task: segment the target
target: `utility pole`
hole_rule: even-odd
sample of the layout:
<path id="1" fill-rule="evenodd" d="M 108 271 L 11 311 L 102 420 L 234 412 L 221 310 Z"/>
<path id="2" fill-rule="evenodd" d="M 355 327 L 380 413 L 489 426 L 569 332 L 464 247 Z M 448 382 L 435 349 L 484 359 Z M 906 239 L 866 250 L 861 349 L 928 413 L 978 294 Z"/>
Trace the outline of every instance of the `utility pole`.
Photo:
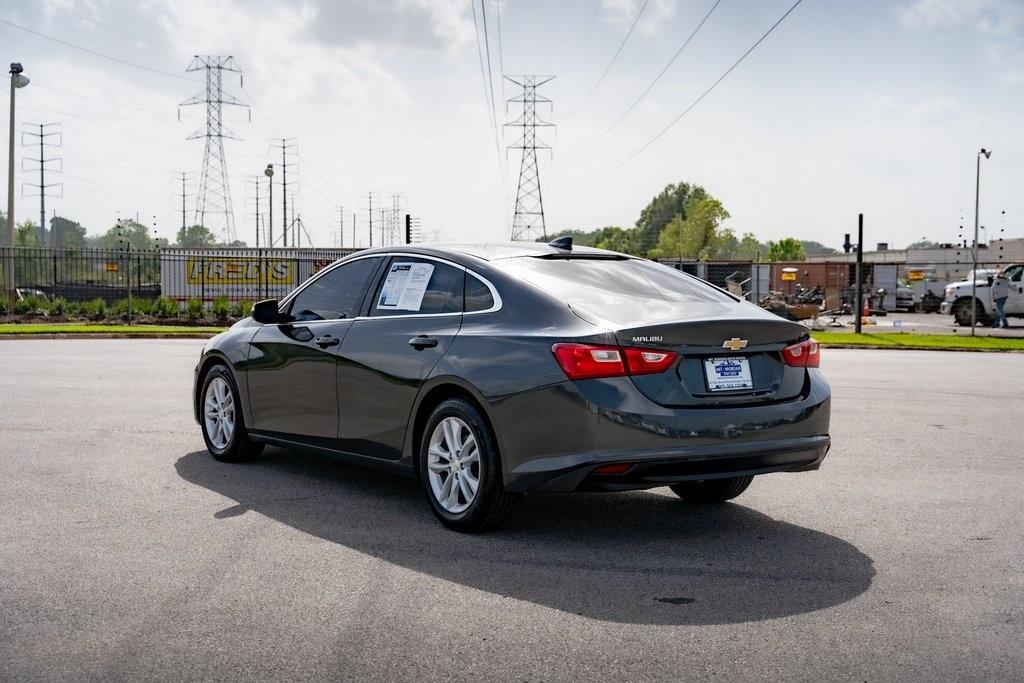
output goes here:
<path id="1" fill-rule="evenodd" d="M 862 330 L 862 310 L 863 306 L 862 301 L 863 275 L 863 214 L 858 214 L 858 238 L 856 256 L 855 283 L 856 301 L 854 302 L 853 311 L 855 318 L 855 333 L 860 334 Z"/>
<path id="2" fill-rule="evenodd" d="M 338 209 L 338 249 L 345 249 L 345 207 L 341 206 Z"/>
<path id="3" fill-rule="evenodd" d="M 187 227 L 186 224 L 186 173 L 182 171 L 181 178 L 182 185 L 181 200 L 181 223 L 182 237 L 185 237 Z"/>
<path id="4" fill-rule="evenodd" d="M 352 245 L 354 249 L 357 245 L 357 212 L 354 211 L 352 214 Z"/>
<path id="5" fill-rule="evenodd" d="M 241 85 L 242 79 L 241 73 L 232 56 L 195 55 L 186 72 L 205 71 L 205 89 L 179 105 L 179 120 L 180 107 L 201 104 L 206 104 L 206 126 L 189 136 L 188 140 L 205 138 L 203 163 L 196 203 L 196 223 L 206 226 L 206 214 L 223 215 L 222 240 L 229 243 L 236 240 L 234 220 L 223 140 L 228 139 L 240 139 L 222 126 L 222 105 L 249 107 L 222 89 L 222 71 L 238 72 Z"/>
<path id="6" fill-rule="evenodd" d="M 369 207 L 368 211 L 369 219 L 369 247 L 372 248 L 373 246 L 373 207 L 372 203 L 373 197 L 373 192 L 368 193 L 369 201 Z"/>
<path id="7" fill-rule="evenodd" d="M 288 203 L 289 199 L 288 190 L 287 168 L 293 164 L 288 162 L 288 153 L 295 150 L 297 146 L 295 142 L 296 138 L 273 138 L 272 141 L 279 144 L 281 152 L 282 194 L 283 207 L 281 220 L 282 234 L 282 246 L 288 247 L 288 237 L 290 225 L 288 219 L 289 215 L 288 210 Z"/>
<path id="8" fill-rule="evenodd" d="M 977 284 L 979 221 L 980 199 L 980 161 L 983 154 L 987 160 L 991 155 L 992 151 L 981 148 L 977 155 L 976 162 L 976 193 L 975 212 L 974 241 L 972 253 L 973 259 L 972 288 L 971 315 L 971 335 L 975 337 L 975 330 L 977 319 L 977 301 L 976 294 Z"/>
<path id="9" fill-rule="evenodd" d="M 539 229 L 546 240 L 546 228 L 537 156 L 537 149 L 550 150 L 549 146 L 537 140 L 536 131 L 537 127 L 550 127 L 554 125 L 539 118 L 537 114 L 537 104 L 551 104 L 551 100 L 537 94 L 537 88 L 553 80 L 554 76 L 521 75 L 503 77 L 523 89 L 521 94 L 506 101 L 522 105 L 522 113 L 519 118 L 503 125 L 522 129 L 521 136 L 507 148 L 522 150 L 521 163 L 513 219 L 512 240 L 530 240 L 535 229 Z"/>
<path id="10" fill-rule="evenodd" d="M 412 244 L 412 235 L 411 216 L 407 213 L 405 216 L 405 244 Z"/>
<path id="11" fill-rule="evenodd" d="M 10 63 L 10 101 L 8 172 L 7 224 L 0 246 L 9 248 L 5 251 L 3 264 L 4 278 L 4 290 L 12 303 L 16 297 L 15 289 L 16 285 L 13 247 L 15 230 L 14 201 L 14 161 L 15 109 L 15 97 L 16 89 L 26 86 L 29 82 L 29 78 L 23 75 L 23 66 L 19 63 Z"/>
<path id="12" fill-rule="evenodd" d="M 38 138 L 39 152 L 39 158 L 22 158 L 22 171 L 27 170 L 24 162 L 36 162 L 39 166 L 39 184 L 23 183 L 23 196 L 31 196 L 24 193 L 25 186 L 38 188 L 40 200 L 40 220 L 38 230 L 37 244 L 41 247 L 46 247 L 45 229 L 46 230 L 45 208 L 46 190 L 50 187 L 56 187 L 63 188 L 61 183 L 47 185 L 45 181 L 46 164 L 56 162 L 60 165 L 61 160 L 59 157 L 45 158 L 45 146 L 62 147 L 62 134 L 58 131 L 46 131 L 47 127 L 61 125 L 58 123 L 42 123 L 38 124 L 24 124 L 32 129 L 38 127 L 38 132 L 28 130 L 22 132 L 22 147 L 34 146 L 36 142 L 26 142 L 26 136 Z M 45 140 L 52 136 L 56 136 L 56 141 L 51 143 Z M 59 166 L 58 171 L 62 170 Z"/>

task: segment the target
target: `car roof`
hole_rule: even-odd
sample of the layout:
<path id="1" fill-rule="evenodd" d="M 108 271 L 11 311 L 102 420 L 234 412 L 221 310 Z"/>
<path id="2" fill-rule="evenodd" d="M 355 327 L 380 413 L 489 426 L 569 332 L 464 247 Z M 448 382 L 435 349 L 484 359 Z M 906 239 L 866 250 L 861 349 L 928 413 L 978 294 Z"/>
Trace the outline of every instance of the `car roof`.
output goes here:
<path id="1" fill-rule="evenodd" d="M 491 261 L 528 256 L 541 257 L 548 255 L 566 255 L 567 250 L 554 247 L 544 242 L 521 242 L 471 243 L 419 243 L 407 245 L 398 245 L 373 250 L 382 253 L 404 251 L 411 253 L 419 252 L 436 255 L 445 254 L 465 254 L 482 260 Z M 631 257 L 617 252 L 585 246 L 573 246 L 571 254 L 592 255 Z"/>

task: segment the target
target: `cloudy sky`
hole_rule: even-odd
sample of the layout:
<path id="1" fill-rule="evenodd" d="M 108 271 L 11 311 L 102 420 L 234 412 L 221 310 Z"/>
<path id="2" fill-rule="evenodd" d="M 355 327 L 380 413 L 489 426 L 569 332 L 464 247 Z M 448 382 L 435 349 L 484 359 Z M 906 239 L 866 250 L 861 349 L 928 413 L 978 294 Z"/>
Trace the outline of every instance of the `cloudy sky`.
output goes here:
<path id="1" fill-rule="evenodd" d="M 557 77 L 541 90 L 554 104 L 541 113 L 557 127 L 542 132 L 553 153 L 540 157 L 548 230 L 632 224 L 648 200 L 670 181 L 697 182 L 723 201 L 732 216 L 726 225 L 769 239 L 792 235 L 837 246 L 865 212 L 868 242 L 952 241 L 973 219 L 975 154 L 982 145 L 995 151 L 982 167 L 982 220 L 992 237 L 1024 235 L 1024 0 L 804 0 L 734 71 L 666 132 L 667 128 L 789 9 L 795 0 L 723 0 L 657 84 L 615 126 L 713 6 L 715 0 L 649 0 L 617 59 L 611 62 L 644 3 L 635 0 L 484 0 L 497 123 L 516 117 L 501 101 L 515 93 L 499 74 L 550 74 Z M 225 107 L 224 126 L 242 139 L 224 142 L 238 237 L 254 243 L 253 179 L 281 155 L 270 151 L 271 137 L 298 138 L 289 184 L 314 245 L 334 245 L 342 204 L 347 246 L 356 212 L 359 244 L 365 244 L 369 191 L 378 205 L 400 192 L 403 208 L 418 216 L 428 239 L 503 240 L 509 232 L 519 166 L 518 153 L 497 150 L 515 139 L 493 126 L 480 62 L 487 69 L 481 0 L 276 1 L 264 0 L 0 0 L 0 40 L 6 62 L 21 61 L 32 84 L 18 91 L 18 131 L 28 122 L 61 122 L 63 168 L 63 196 L 47 206 L 99 233 L 121 216 L 137 216 L 167 238 L 180 226 L 180 173 L 189 172 L 189 220 L 204 145 L 185 138 L 205 125 L 202 106 L 177 107 L 205 87 L 197 74 L 184 71 L 195 54 L 233 55 L 245 78 L 226 73 L 225 89 L 251 108 Z M 18 198 L 17 219 L 38 218 L 38 199 Z M 18 184 L 38 182 L 36 173 L 18 171 Z M 275 223 L 280 224 L 280 186 L 275 188 Z M 32 148 L 16 148 L 18 169 Z"/>

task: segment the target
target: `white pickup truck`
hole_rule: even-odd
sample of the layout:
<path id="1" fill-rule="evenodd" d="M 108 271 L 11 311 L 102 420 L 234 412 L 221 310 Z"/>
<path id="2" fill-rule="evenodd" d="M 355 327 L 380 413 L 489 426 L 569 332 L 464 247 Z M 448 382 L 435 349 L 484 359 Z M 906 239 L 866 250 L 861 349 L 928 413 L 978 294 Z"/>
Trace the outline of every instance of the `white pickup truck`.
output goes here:
<path id="1" fill-rule="evenodd" d="M 941 313 L 952 314 L 959 325 L 970 327 L 971 323 L 972 271 L 966 280 L 948 284 L 945 289 L 945 297 L 940 309 Z M 1024 273 L 1024 264 L 1015 264 L 1006 267 L 1002 272 L 1009 282 L 1009 293 L 1004 310 L 1008 317 L 1024 317 L 1024 282 L 1021 277 Z M 976 321 L 985 324 L 991 324 L 995 316 L 994 305 L 990 296 L 988 280 L 989 271 L 978 270 L 977 277 L 975 299 L 977 308 Z"/>

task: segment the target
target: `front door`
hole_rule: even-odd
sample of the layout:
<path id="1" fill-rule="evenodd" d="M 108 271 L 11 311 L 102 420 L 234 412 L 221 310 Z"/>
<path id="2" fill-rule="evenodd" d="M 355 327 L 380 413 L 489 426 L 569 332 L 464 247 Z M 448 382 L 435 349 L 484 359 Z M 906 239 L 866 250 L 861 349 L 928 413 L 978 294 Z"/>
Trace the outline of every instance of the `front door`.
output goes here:
<path id="1" fill-rule="evenodd" d="M 399 459 L 411 408 L 421 386 L 450 345 L 461 326 L 465 272 L 461 267 L 424 257 L 392 256 L 370 301 L 368 315 L 355 321 L 342 346 L 338 375 L 339 396 L 343 406 L 339 433 L 342 450 L 389 459 Z"/>
<path id="2" fill-rule="evenodd" d="M 1007 314 L 1024 315 L 1024 265 L 1017 265 L 1009 268 L 1005 271 L 1005 275 L 1008 279 L 1009 293 L 1004 309 Z"/>
<path id="3" fill-rule="evenodd" d="M 337 366 L 339 349 L 350 330 L 382 257 L 371 257 L 352 261 L 333 268 L 310 280 L 292 299 L 282 312 L 282 323 L 262 325 L 251 342 L 247 365 L 248 388 L 254 429 L 262 432 L 314 441 L 325 439 L 332 443 L 336 441 L 339 417 L 337 389 Z"/>

